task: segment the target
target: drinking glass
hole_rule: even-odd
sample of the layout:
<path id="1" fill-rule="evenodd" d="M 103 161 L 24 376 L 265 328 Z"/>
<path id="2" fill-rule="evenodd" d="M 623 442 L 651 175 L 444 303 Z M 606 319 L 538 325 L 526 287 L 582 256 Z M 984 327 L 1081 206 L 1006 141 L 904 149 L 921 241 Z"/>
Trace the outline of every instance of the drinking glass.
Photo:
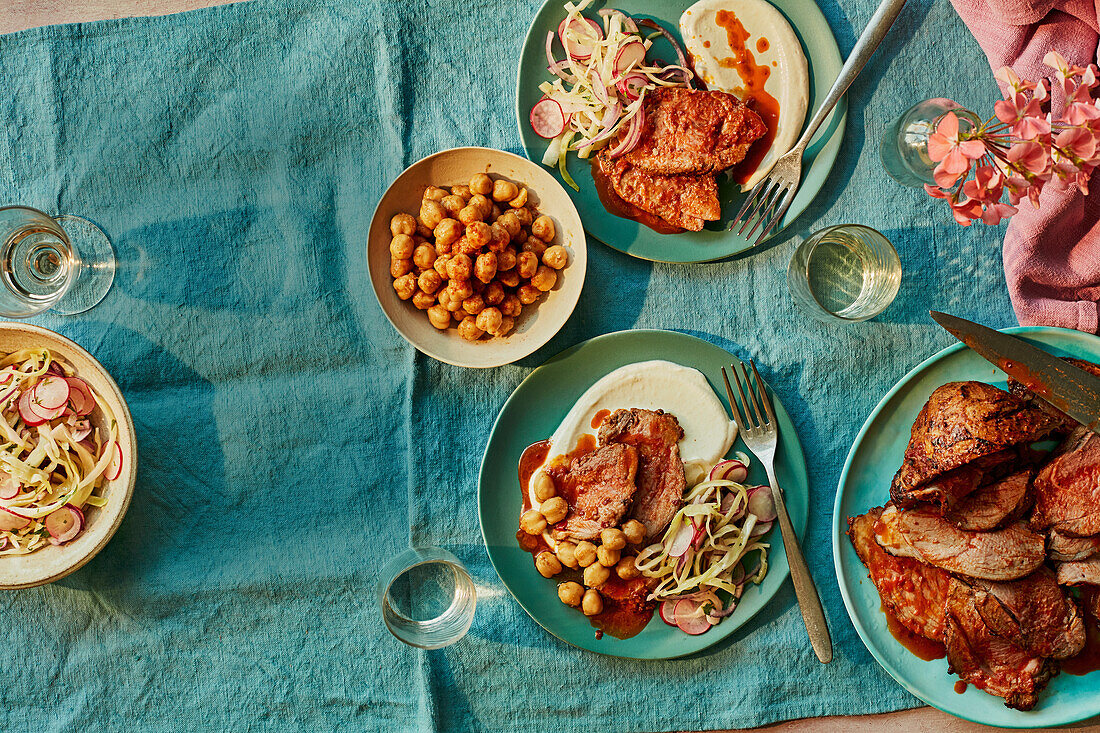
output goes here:
<path id="1" fill-rule="evenodd" d="M 455 643 L 465 636 L 473 621 L 476 602 L 476 591 L 472 578 L 457 557 L 443 549 L 426 547 L 409 549 L 393 558 L 383 567 L 377 588 L 383 619 L 390 632 L 400 641 L 419 648 L 436 649 Z"/>
<path id="2" fill-rule="evenodd" d="M 795 303 L 813 317 L 826 322 L 850 322 L 863 321 L 877 316 L 889 306 L 899 290 L 902 271 L 897 253 L 887 238 L 875 230 L 862 225 L 848 224 L 829 227 L 813 234 L 799 245 L 788 267 L 788 285 Z"/>
<path id="3" fill-rule="evenodd" d="M 23 206 L 0 207 L 0 317 L 27 318 L 52 308 L 55 313 L 69 315 L 84 312 L 100 302 L 112 285 L 116 268 L 115 253 L 109 239 L 94 223 L 82 217 L 71 215 L 51 216 L 34 208 Z"/>
<path id="4" fill-rule="evenodd" d="M 934 184 L 933 170 L 937 164 L 928 157 L 927 144 L 928 138 L 934 131 L 942 117 L 949 111 L 953 111 L 959 119 L 959 131 L 966 132 L 982 123 L 979 117 L 952 100 L 944 98 L 933 98 L 917 103 L 890 124 L 885 130 L 880 143 L 880 158 L 887 174 L 903 185 L 919 188 L 925 184 Z"/>

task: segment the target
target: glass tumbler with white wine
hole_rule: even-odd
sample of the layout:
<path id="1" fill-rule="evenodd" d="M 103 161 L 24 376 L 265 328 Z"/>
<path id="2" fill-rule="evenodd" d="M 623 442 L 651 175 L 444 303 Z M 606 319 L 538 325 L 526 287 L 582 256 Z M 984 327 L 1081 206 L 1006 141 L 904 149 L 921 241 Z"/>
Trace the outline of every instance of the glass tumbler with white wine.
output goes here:
<path id="1" fill-rule="evenodd" d="M 107 236 L 91 221 L 75 215 L 51 216 L 34 208 L 23 206 L 0 207 L 0 317 L 27 318 L 51 309 L 57 314 L 70 315 L 86 311 L 101 301 L 112 285 L 116 267 L 115 252 Z"/>

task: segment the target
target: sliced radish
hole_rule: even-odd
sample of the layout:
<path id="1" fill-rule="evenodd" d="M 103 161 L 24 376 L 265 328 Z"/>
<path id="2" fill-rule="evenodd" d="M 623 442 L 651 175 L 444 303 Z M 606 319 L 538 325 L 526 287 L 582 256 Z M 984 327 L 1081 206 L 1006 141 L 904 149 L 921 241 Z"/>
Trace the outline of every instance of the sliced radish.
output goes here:
<path id="1" fill-rule="evenodd" d="M 115 480 L 121 475 L 123 459 L 120 445 L 116 440 L 113 444 L 115 455 L 105 472 L 109 480 Z M 112 450 L 109 446 L 107 450 Z"/>
<path id="2" fill-rule="evenodd" d="M 5 537 L 0 537 L 0 550 L 6 549 L 8 544 L 8 539 L 5 535 Z"/>
<path id="3" fill-rule="evenodd" d="M 750 538 L 761 536 L 767 533 L 772 527 L 774 523 L 773 521 L 768 521 L 764 522 L 760 522 L 756 523 L 750 533 Z"/>
<path id="4" fill-rule="evenodd" d="M 44 378 L 33 388 L 34 400 L 38 405 L 46 410 L 52 410 L 65 405 L 69 398 L 70 388 L 67 380 L 61 377 L 51 375 Z"/>
<path id="5" fill-rule="evenodd" d="M 77 377 L 69 377 L 66 380 L 70 389 L 69 399 L 77 415 L 82 416 L 86 415 L 92 412 L 96 405 L 92 390 L 85 381 Z"/>
<path id="6" fill-rule="evenodd" d="M 668 554 L 673 557 L 682 557 L 686 552 L 692 543 L 694 528 L 690 522 L 684 522 L 675 535 Z"/>
<path id="7" fill-rule="evenodd" d="M 681 630 L 690 635 L 697 635 L 707 632 L 711 627 L 710 622 L 701 614 L 697 613 L 699 606 L 696 602 L 690 599 L 682 599 L 675 606 L 673 612 L 676 619 L 676 624 Z"/>
<path id="8" fill-rule="evenodd" d="M 737 483 L 742 483 L 747 477 L 748 471 L 745 465 L 742 461 L 734 459 L 728 459 L 720 462 L 712 468 L 708 477 L 709 480 L 728 480 Z"/>
<path id="9" fill-rule="evenodd" d="M 76 507 L 70 504 L 66 505 L 46 516 L 44 523 L 47 530 L 51 536 L 51 543 L 58 545 L 66 543 L 76 537 L 84 527 L 84 517 L 82 512 Z"/>
<path id="10" fill-rule="evenodd" d="M 677 626 L 675 619 L 674 610 L 677 600 L 669 600 L 661 603 L 659 607 L 659 616 L 665 623 L 673 626 Z"/>
<path id="11" fill-rule="evenodd" d="M 603 39 L 603 32 L 601 26 L 596 21 L 582 17 L 574 18 L 567 28 L 571 32 L 568 38 L 566 34 L 568 19 L 564 19 L 559 26 L 558 34 L 567 55 L 578 60 L 585 60 L 589 58 L 596 44 Z"/>
<path id="12" fill-rule="evenodd" d="M 616 76 L 622 75 L 633 67 L 644 65 L 646 50 L 645 46 L 639 41 L 634 41 L 624 45 L 619 51 L 615 60 L 615 72 Z"/>
<path id="13" fill-rule="evenodd" d="M 758 521 L 763 522 L 770 522 L 775 520 L 777 515 L 772 496 L 772 492 L 770 486 L 757 486 L 749 490 L 748 495 L 748 505 L 747 510 L 751 513 L 757 516 Z"/>
<path id="14" fill-rule="evenodd" d="M 31 401 L 31 391 L 28 390 L 22 394 L 18 402 L 18 409 L 20 416 L 25 424 L 32 427 L 46 422 L 46 418 L 40 416 L 32 410 Z"/>
<path id="15" fill-rule="evenodd" d="M 566 116 L 561 106 L 557 101 L 547 98 L 543 98 L 531 108 L 530 119 L 532 128 L 539 136 L 548 139 L 555 138 L 563 132 L 566 122 Z"/>
<path id="16" fill-rule="evenodd" d="M 48 409 L 43 407 L 37 403 L 32 390 L 28 406 L 31 413 L 44 421 L 48 421 L 61 416 L 67 409 L 65 405 L 52 409 Z"/>
<path id="17" fill-rule="evenodd" d="M 732 515 L 731 520 L 736 520 L 743 516 L 745 512 L 745 507 L 741 502 L 739 493 L 728 493 L 723 497 L 718 509 L 724 514 L 729 513 L 734 507 L 735 502 L 739 505 Z"/>
<path id="18" fill-rule="evenodd" d="M 78 419 L 72 426 L 72 440 L 79 443 L 89 436 L 92 429 L 90 421 L 86 419 Z M 0 498 L 4 498 L 1 494 Z"/>
<path id="19" fill-rule="evenodd" d="M 20 493 L 21 485 L 17 480 L 10 476 L 6 476 L 0 483 L 0 499 L 12 499 Z"/>
<path id="20" fill-rule="evenodd" d="M 31 519 L 20 515 L 4 507 L 0 507 L 0 531 L 15 531 L 23 528 L 31 523 Z"/>

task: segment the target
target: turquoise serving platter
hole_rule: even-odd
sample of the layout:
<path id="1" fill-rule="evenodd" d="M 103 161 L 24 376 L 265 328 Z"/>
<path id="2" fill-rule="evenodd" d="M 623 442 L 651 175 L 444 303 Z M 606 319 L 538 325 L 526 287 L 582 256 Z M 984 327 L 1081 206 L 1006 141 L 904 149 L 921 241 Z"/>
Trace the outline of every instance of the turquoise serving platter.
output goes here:
<path id="1" fill-rule="evenodd" d="M 533 371 L 515 390 L 501 410 L 488 441 L 481 467 L 478 491 L 479 518 L 488 555 L 501 580 L 525 611 L 551 634 L 576 647 L 613 656 L 642 659 L 667 659 L 695 653 L 722 641 L 762 610 L 790 574 L 779 532 L 774 529 L 765 536 L 771 546 L 768 554 L 769 570 L 761 585 L 748 585 L 734 614 L 703 634 L 693 637 L 661 621 L 657 613 L 639 635 L 623 640 L 606 635 L 597 640 L 594 628 L 578 610 L 566 606 L 557 599 L 557 580 L 544 578 L 536 571 L 532 556 L 520 548 L 515 537 L 522 504 L 517 465 L 526 446 L 550 437 L 576 400 L 598 379 L 624 365 L 647 360 L 665 360 L 700 370 L 728 410 L 720 369 L 736 360 L 729 352 L 706 341 L 678 332 L 633 329 L 597 337 L 564 351 Z M 796 532 L 803 536 L 807 522 L 808 482 L 805 462 L 795 428 L 780 401 L 772 394 L 780 435 L 776 470 Z M 750 468 L 749 483 L 767 483 L 766 473 L 754 459 Z M 739 438 L 730 452 L 749 452 Z"/>
<path id="2" fill-rule="evenodd" d="M 719 176 L 719 198 L 722 203 L 722 220 L 708 223 L 703 231 L 662 235 L 643 225 L 608 213 L 600 201 L 590 171 L 590 163 L 570 153 L 566 167 L 580 188 L 579 193 L 566 185 L 588 233 L 597 240 L 617 250 L 641 259 L 677 263 L 704 262 L 732 256 L 751 248 L 750 240 L 726 229 L 739 210 L 747 194 L 741 194 L 739 184 Z M 516 101 L 517 121 L 525 154 L 532 160 L 540 162 L 549 142 L 532 131 L 529 120 L 530 109 L 543 96 L 537 86 L 554 78 L 546 69 L 545 41 L 548 32 L 555 31 L 565 15 L 562 0 L 547 0 L 536 15 L 525 39 L 518 71 Z M 822 12 L 812 0 L 768 0 L 785 15 L 800 41 L 809 66 L 810 83 L 807 122 L 819 106 L 843 65 L 834 36 Z M 786 227 L 800 215 L 823 187 L 837 157 L 846 122 L 846 101 L 842 99 L 828 120 L 816 134 L 803 159 L 802 183 L 780 227 Z M 600 0 L 584 12 L 593 18 L 600 8 L 616 8 L 637 18 L 652 18 L 681 41 L 678 27 L 679 17 L 693 0 Z M 668 61 L 677 59 L 673 48 L 661 37 L 652 46 L 651 57 Z M 557 44 L 557 59 L 563 53 Z M 554 175 L 563 180 L 555 167 Z"/>
<path id="3" fill-rule="evenodd" d="M 930 705 L 961 718 L 986 725 L 1027 729 L 1065 725 L 1100 714 L 1100 677 L 1059 674 L 1046 687 L 1033 710 L 1025 712 L 1007 708 L 1003 700 L 970 686 L 961 694 L 954 692 L 955 676 L 949 675 L 946 659 L 922 661 L 900 644 L 887 628 L 877 592 L 846 535 L 847 519 L 889 500 L 889 487 L 894 473 L 901 464 L 914 419 L 934 389 L 950 381 L 977 380 L 1005 388 L 1008 376 L 961 343 L 956 344 L 927 359 L 903 377 L 875 408 L 856 437 L 840 478 L 833 519 L 833 555 L 842 597 L 855 628 L 872 655 L 904 688 Z M 1056 355 L 1100 360 L 1100 337 L 1066 329 L 1043 327 L 1017 327 L 1004 329 Z"/>

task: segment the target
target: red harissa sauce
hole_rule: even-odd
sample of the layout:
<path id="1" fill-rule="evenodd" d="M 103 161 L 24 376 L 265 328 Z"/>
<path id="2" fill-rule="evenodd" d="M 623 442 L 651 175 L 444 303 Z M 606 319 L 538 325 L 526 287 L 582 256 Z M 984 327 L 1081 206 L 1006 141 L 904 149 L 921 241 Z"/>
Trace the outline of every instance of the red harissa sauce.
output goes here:
<path id="1" fill-rule="evenodd" d="M 920 659 L 927 661 L 944 658 L 947 654 L 943 643 L 931 640 L 912 632 L 903 625 L 889 609 L 881 607 L 887 621 L 887 628 L 899 643 Z"/>

